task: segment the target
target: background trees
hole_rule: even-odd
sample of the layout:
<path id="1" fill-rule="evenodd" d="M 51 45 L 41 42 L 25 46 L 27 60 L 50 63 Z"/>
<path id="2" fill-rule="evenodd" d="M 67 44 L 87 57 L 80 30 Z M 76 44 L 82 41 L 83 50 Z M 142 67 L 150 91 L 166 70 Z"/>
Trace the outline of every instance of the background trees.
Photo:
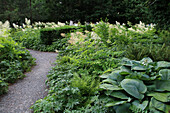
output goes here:
<path id="1" fill-rule="evenodd" d="M 141 21 L 146 22 L 144 23 L 149 23 L 153 22 L 158 24 L 158 27 L 167 29 L 169 26 L 169 21 L 170 15 L 169 17 L 170 9 L 170 2 L 167 0 L 112 0 L 14 0 L 0 0 L 0 19 L 1 21 L 10 20 L 10 22 L 16 22 L 21 23 L 23 22 L 25 17 L 32 19 L 34 21 L 52 21 L 56 22 L 59 21 L 63 22 L 72 20 L 75 21 L 79 21 L 83 22 L 85 21 L 90 22 L 94 22 L 98 21 L 102 18 L 103 20 L 107 18 L 107 20 L 108 18 L 110 23 L 115 23 L 113 22 L 118 21 L 122 23 L 127 23 L 125 22 L 129 21 L 135 24 Z"/>

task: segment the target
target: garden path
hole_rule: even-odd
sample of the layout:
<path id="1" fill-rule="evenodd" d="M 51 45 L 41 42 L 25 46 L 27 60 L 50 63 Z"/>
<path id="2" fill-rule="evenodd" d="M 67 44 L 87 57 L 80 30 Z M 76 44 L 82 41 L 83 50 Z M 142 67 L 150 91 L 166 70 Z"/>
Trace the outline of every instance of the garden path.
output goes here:
<path id="1" fill-rule="evenodd" d="M 48 72 L 54 64 L 53 63 L 55 62 L 57 54 L 56 53 L 48 52 L 41 52 L 37 51 L 29 50 L 33 57 L 36 58 L 36 63 L 37 65 L 33 67 L 31 72 L 29 72 L 25 73 L 26 77 L 23 79 L 18 81 L 12 85 L 9 86 L 9 90 L 8 93 L 0 97 L 0 113 L 29 113 L 33 112 L 30 108 L 31 105 L 37 100 L 41 98 L 43 98 L 47 95 L 45 82 L 47 79 L 46 74 L 47 76 Z"/>

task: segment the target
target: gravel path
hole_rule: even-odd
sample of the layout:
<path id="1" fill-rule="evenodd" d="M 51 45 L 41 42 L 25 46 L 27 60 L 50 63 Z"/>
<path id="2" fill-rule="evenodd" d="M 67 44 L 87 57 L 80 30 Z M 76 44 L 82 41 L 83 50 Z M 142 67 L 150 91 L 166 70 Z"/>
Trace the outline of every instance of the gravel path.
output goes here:
<path id="1" fill-rule="evenodd" d="M 29 109 L 32 104 L 37 100 L 46 96 L 47 94 L 46 90 L 45 92 L 46 87 L 45 82 L 47 78 L 46 76 L 53 65 L 53 64 L 55 61 L 57 55 L 56 53 L 46 52 L 41 52 L 37 51 L 29 50 L 33 57 L 37 59 L 36 61 L 37 65 L 33 67 L 31 72 L 26 73 L 26 76 L 23 80 L 19 80 L 15 83 L 13 85 L 9 86 L 9 90 L 8 93 L 0 97 L 0 113 L 31 113 L 32 111 L 33 110 Z"/>

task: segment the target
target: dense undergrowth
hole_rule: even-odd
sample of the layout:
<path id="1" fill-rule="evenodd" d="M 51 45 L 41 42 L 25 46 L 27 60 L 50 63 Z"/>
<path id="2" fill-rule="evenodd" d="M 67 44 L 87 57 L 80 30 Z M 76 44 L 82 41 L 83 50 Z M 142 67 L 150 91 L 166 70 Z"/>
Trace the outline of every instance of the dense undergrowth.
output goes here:
<path id="1" fill-rule="evenodd" d="M 158 31 L 155 29 L 153 24 L 147 25 L 141 22 L 133 26 L 129 21 L 127 25 L 116 22 L 115 25 L 101 21 L 96 25 L 92 25 L 93 29 L 92 31 L 76 31 L 66 34 L 61 34 L 64 38 L 61 40 L 55 41 L 50 45 L 42 45 L 42 41 L 40 38 L 40 28 L 36 28 L 35 25 L 31 27 L 27 26 L 23 29 L 20 28 L 11 35 L 16 42 L 21 42 L 23 46 L 42 51 L 55 51 L 59 53 L 56 63 L 57 64 L 49 73 L 47 83 L 49 86 L 48 96 L 43 99 L 38 100 L 31 108 L 37 113 L 41 112 L 48 113 L 52 113 L 56 112 L 61 113 L 110 113 L 108 112 L 117 113 L 130 112 L 139 113 L 168 113 L 170 109 L 169 104 L 170 89 L 168 88 L 170 81 L 169 63 L 170 59 L 170 35 L 169 31 Z M 51 27 L 59 27 L 53 23 Z M 162 99 L 157 98 L 162 96 Z"/>
<path id="2" fill-rule="evenodd" d="M 24 48 L 13 40 L 10 36 L 10 31 L 9 24 L 7 21 L 3 24 L 4 23 L 0 23 L 1 24 L 0 27 L 0 95 L 7 92 L 8 87 L 8 83 L 13 83 L 17 80 L 23 78 L 25 75 L 23 73 L 30 70 L 30 69 L 34 64 L 35 66 L 35 59 L 30 55 L 29 51 Z"/>

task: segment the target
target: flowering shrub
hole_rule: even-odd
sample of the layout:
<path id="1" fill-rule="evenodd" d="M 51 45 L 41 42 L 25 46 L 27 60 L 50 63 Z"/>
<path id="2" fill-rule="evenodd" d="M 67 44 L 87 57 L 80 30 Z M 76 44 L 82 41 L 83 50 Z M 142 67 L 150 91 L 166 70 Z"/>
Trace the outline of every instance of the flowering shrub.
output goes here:
<path id="1" fill-rule="evenodd" d="M 38 100 L 32 107 L 35 113 L 42 112 L 50 112 L 83 113 L 81 112 L 90 113 L 107 113 L 111 112 L 122 113 L 121 111 L 126 112 L 134 112 L 139 113 L 146 108 L 149 104 L 145 101 L 142 103 L 139 102 L 142 97 L 143 100 L 143 94 L 146 93 L 145 87 L 140 80 L 136 80 L 137 79 L 156 80 L 158 80 L 157 74 L 153 68 L 154 63 L 146 67 L 139 63 L 139 61 L 135 61 L 132 67 L 132 61 L 128 59 L 127 63 L 134 69 L 134 73 L 128 66 L 124 69 L 125 68 L 121 68 L 120 72 L 123 73 L 116 73 L 114 70 L 118 70 L 119 71 L 120 59 L 124 56 L 127 56 L 127 48 L 132 44 L 140 43 L 142 47 L 143 46 L 150 42 L 158 43 L 162 43 L 163 38 L 159 38 L 158 39 L 159 35 L 155 33 L 154 25 L 145 25 L 141 22 L 135 25 L 128 24 L 129 28 L 124 24 L 120 25 L 117 21 L 115 25 L 108 23 L 100 22 L 95 25 L 93 23 L 93 31 L 86 31 L 82 32 L 78 31 L 67 34 L 60 33 L 63 38 L 67 38 L 68 46 L 62 51 L 55 50 L 59 53 L 57 60 L 58 65 L 51 70 L 48 76 L 47 84 L 50 86 L 48 95 L 43 99 Z M 140 82 L 145 89 L 137 95 L 133 94 L 125 85 L 119 86 L 121 85 L 116 86 L 113 84 L 120 81 L 124 76 L 134 79 L 136 79 L 131 81 L 132 84 L 135 83 L 140 86 Z M 100 85 L 101 80 L 100 75 L 106 75 L 113 71 L 114 71 L 114 76 L 111 76 L 112 81 L 108 78 L 107 80 L 103 80 L 102 85 Z M 156 95 L 150 94 L 150 97 L 146 94 L 146 98 L 155 97 L 147 100 L 151 101 L 150 104 L 155 110 L 156 103 L 159 101 L 155 101 Z M 109 89 L 118 91 L 112 96 L 111 92 L 107 90 Z M 135 55 L 137 53 L 132 50 L 131 55 Z M 167 99 L 163 107 L 167 105 Z M 162 71 L 159 73 L 163 75 L 164 71 Z M 160 108 L 157 110 L 166 111 Z M 143 56 L 138 55 L 140 59 Z M 135 59 L 137 56 L 135 57 L 130 57 Z M 143 67 L 147 69 L 143 70 Z M 141 71 L 145 71 L 147 72 L 139 72 Z M 119 74 L 123 75 L 119 77 Z M 127 88 L 128 92 L 125 92 Z M 130 72 L 125 72 L 130 70 Z M 147 55 L 147 53 L 143 55 Z M 137 100 L 139 97 L 139 101 Z"/>
<path id="2" fill-rule="evenodd" d="M 29 51 L 24 48 L 13 40 L 10 36 L 9 30 L 10 30 L 9 26 L 9 22 L 6 21 L 3 25 L 1 21 L 0 29 L 1 33 L 0 38 L 0 94 L 1 94 L 7 91 L 7 83 L 12 83 L 16 81 L 16 80 L 24 77 L 25 76 L 23 73 L 30 70 L 31 66 L 35 64 L 34 60 L 35 60 L 29 53 Z"/>
<path id="3" fill-rule="evenodd" d="M 24 31 L 28 28 L 36 29 L 47 28 L 52 28 L 61 27 L 67 25 L 64 23 L 58 22 L 57 24 L 53 22 L 49 22 L 43 23 L 45 22 L 36 22 L 31 25 L 31 20 L 26 18 L 25 19 L 25 24 L 24 24 L 21 26 L 17 25 L 14 23 L 13 22 L 13 27 L 16 29 L 22 29 Z"/>

